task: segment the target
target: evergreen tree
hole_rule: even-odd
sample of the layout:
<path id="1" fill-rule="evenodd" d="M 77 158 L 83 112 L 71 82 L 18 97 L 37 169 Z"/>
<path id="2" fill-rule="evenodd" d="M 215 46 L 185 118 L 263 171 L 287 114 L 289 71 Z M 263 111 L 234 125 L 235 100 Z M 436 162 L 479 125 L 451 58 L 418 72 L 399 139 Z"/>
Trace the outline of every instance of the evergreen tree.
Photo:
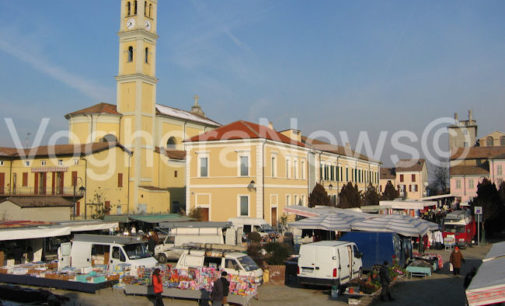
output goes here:
<path id="1" fill-rule="evenodd" d="M 316 184 L 313 190 L 309 196 L 309 207 L 314 207 L 317 205 L 321 205 L 330 206 L 330 198 L 327 193 L 325 189 L 321 184 L 317 183 Z"/>
<path id="2" fill-rule="evenodd" d="M 339 194 L 339 203 L 336 207 L 343 208 L 350 208 L 361 207 L 362 203 L 362 195 L 360 191 L 359 190 L 357 185 L 353 185 L 350 181 L 349 183 L 343 186 L 341 191 Z"/>
<path id="3" fill-rule="evenodd" d="M 369 184 L 364 195 L 363 204 L 363 206 L 379 205 L 379 195 L 376 188 L 371 184 Z"/>
<path id="4" fill-rule="evenodd" d="M 477 197 L 475 197 L 472 203 L 472 208 L 475 206 L 481 206 L 483 210 L 483 224 L 486 231 L 486 236 L 491 236 L 498 233 L 505 228 L 505 225 L 503 221 L 505 214 L 505 210 L 503 202 L 501 201 L 500 194 L 496 188 L 496 185 L 487 179 L 484 179 L 477 187 Z"/>
<path id="5" fill-rule="evenodd" d="M 381 200 L 390 201 L 395 199 L 399 197 L 399 192 L 395 188 L 391 182 L 392 181 L 388 181 L 384 189 L 384 191 L 382 195 Z"/>

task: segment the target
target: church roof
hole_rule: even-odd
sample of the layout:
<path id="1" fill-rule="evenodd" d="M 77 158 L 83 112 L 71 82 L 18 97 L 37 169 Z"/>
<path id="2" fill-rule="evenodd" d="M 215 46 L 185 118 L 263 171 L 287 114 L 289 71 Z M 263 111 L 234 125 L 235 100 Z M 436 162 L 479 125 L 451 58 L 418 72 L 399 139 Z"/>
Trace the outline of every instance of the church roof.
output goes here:
<path id="1" fill-rule="evenodd" d="M 273 141 L 304 147 L 306 146 L 302 143 L 294 140 L 266 126 L 246 121 L 240 120 L 207 132 L 190 138 L 187 142 L 211 141 L 228 140 L 251 139 L 267 139 Z"/>
<path id="2" fill-rule="evenodd" d="M 367 161 L 378 162 L 373 160 L 372 160 L 367 156 L 353 150 L 349 148 L 351 147 L 345 148 L 347 147 L 332 144 L 316 139 L 309 138 L 305 136 L 302 136 L 302 142 L 308 146 L 314 149 L 330 153 L 332 153 L 344 156 L 353 157 L 363 160 Z"/>
<path id="3" fill-rule="evenodd" d="M 505 154 L 505 146 L 497 146 L 495 147 L 477 147 L 463 148 L 459 148 L 451 155 L 450 159 L 453 160 L 476 159 L 489 159 L 498 158 L 504 154 Z"/>
<path id="4" fill-rule="evenodd" d="M 65 115 L 65 118 L 68 119 L 74 116 L 92 114 L 102 114 L 121 115 L 117 110 L 116 105 L 105 103 L 103 102 L 80 110 Z"/>
<path id="5" fill-rule="evenodd" d="M 215 127 L 221 126 L 221 124 L 206 117 L 201 116 L 197 114 L 186 111 L 172 107 L 159 104 L 154 105 L 156 106 L 157 114 L 178 118 L 184 120 L 196 122 L 206 124 Z"/>
<path id="6" fill-rule="evenodd" d="M 486 168 L 477 166 L 455 166 L 450 168 L 450 174 L 451 176 L 464 175 L 489 175 L 489 171 Z"/>

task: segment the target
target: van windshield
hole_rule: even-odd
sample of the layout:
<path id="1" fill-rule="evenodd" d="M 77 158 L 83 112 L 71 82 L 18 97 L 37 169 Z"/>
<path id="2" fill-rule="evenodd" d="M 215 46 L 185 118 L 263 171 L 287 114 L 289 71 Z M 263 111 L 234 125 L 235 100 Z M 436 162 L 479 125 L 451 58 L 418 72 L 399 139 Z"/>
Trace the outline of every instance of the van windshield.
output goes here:
<path id="1" fill-rule="evenodd" d="M 127 255 L 129 259 L 133 260 L 136 259 L 140 259 L 149 257 L 152 256 L 148 253 L 146 245 L 144 244 L 138 243 L 140 244 L 134 244 L 124 245 L 123 248 Z"/>
<path id="2" fill-rule="evenodd" d="M 240 262 L 245 271 L 253 271 L 259 269 L 259 268 L 255 262 L 248 256 L 243 256 L 236 259 Z"/>
<path id="3" fill-rule="evenodd" d="M 261 225 L 261 228 L 263 232 L 273 232 L 274 230 L 272 226 L 268 224 L 265 224 Z"/>

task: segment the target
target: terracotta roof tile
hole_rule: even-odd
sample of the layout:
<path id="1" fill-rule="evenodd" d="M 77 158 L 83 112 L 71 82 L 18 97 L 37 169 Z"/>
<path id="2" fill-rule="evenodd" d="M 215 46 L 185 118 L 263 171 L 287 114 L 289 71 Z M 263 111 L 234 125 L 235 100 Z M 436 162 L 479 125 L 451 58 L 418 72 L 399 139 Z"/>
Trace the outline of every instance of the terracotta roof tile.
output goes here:
<path id="1" fill-rule="evenodd" d="M 396 172 L 417 172 L 422 171 L 425 164 L 425 160 L 423 159 L 415 159 L 417 160 L 409 159 L 400 159 L 396 164 Z"/>
<path id="2" fill-rule="evenodd" d="M 74 116 L 80 115 L 93 114 L 106 114 L 117 115 L 121 115 L 117 110 L 117 109 L 116 105 L 106 103 L 102 102 L 102 103 L 97 104 L 65 115 L 65 118 L 68 119 Z"/>
<path id="3" fill-rule="evenodd" d="M 455 166 L 450 168 L 450 174 L 451 176 L 460 175 L 489 175 L 489 170 L 483 167 L 473 166 Z"/>
<path id="4" fill-rule="evenodd" d="M 395 168 L 380 168 L 380 179 L 395 179 L 396 177 L 396 173 Z"/>
<path id="5" fill-rule="evenodd" d="M 250 122 L 240 120 L 242 121 L 237 121 L 208 132 L 190 138 L 187 142 L 211 141 L 228 140 L 251 139 L 267 139 L 273 141 L 304 147 L 306 146 L 302 143 L 294 140 L 266 126 L 265 126 Z"/>
<path id="6" fill-rule="evenodd" d="M 495 158 L 501 156 L 505 153 L 505 147 L 501 146 L 502 147 L 478 147 L 462 148 L 458 148 L 451 156 L 450 160 L 473 159 L 480 159 Z"/>
<path id="7" fill-rule="evenodd" d="M 171 159 L 180 160 L 185 160 L 186 156 L 186 151 L 182 150 L 167 149 L 159 147 L 155 147 L 155 152 L 163 154 Z"/>
<path id="8" fill-rule="evenodd" d="M 60 196 L 42 196 L 15 196 L 5 197 L 0 200 L 0 205 L 5 202 L 9 201 L 23 208 L 38 207 L 73 207 L 73 202 L 71 198 L 67 198 Z"/>
<path id="9" fill-rule="evenodd" d="M 6 152 L 10 152 L 10 157 L 15 158 L 21 158 L 23 154 L 30 158 L 38 157 L 55 156 L 74 156 L 72 155 L 80 156 L 87 155 L 100 152 L 115 147 L 119 147 L 126 152 L 131 153 L 125 147 L 118 143 L 112 142 L 97 142 L 99 143 L 77 144 L 67 144 L 48 146 L 42 146 L 34 148 L 23 148 L 19 149 L 13 148 L 0 148 L 0 152 L 4 150 Z"/>

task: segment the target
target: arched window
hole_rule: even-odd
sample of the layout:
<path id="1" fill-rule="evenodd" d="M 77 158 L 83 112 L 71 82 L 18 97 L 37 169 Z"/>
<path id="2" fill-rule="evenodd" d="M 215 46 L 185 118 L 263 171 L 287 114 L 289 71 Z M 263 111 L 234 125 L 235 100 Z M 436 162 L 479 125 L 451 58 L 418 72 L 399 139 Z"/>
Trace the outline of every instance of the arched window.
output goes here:
<path id="1" fill-rule="evenodd" d="M 494 146 L 494 141 L 493 137 L 489 136 L 488 136 L 486 140 L 486 146 Z"/>
<path id="2" fill-rule="evenodd" d="M 138 14 L 137 13 L 137 7 L 138 1 L 136 0 L 134 2 L 134 15 Z"/>
<path id="3" fill-rule="evenodd" d="M 148 60 L 149 48 L 146 47 L 145 50 L 145 63 L 148 64 Z"/>
<path id="4" fill-rule="evenodd" d="M 151 12 L 152 14 L 152 4 L 149 4 L 149 11 L 148 16 L 151 17 L 152 17 Z"/>
<path id="5" fill-rule="evenodd" d="M 147 16 L 147 1 L 144 1 L 144 16 Z"/>
<path id="6" fill-rule="evenodd" d="M 134 47 L 130 46 L 128 48 L 128 62 L 132 62 L 133 60 L 133 48 Z"/>
<path id="7" fill-rule="evenodd" d="M 131 2 L 128 1 L 127 4 L 127 16 L 130 16 L 131 14 Z"/>
<path id="8" fill-rule="evenodd" d="M 172 136 L 168 139 L 167 144 L 167 149 L 175 149 L 176 147 L 176 140 L 174 136 Z"/>
<path id="9" fill-rule="evenodd" d="M 102 139 L 102 142 L 106 142 L 111 143 L 117 142 L 117 137 L 115 135 L 111 134 L 109 134 L 105 135 Z"/>

